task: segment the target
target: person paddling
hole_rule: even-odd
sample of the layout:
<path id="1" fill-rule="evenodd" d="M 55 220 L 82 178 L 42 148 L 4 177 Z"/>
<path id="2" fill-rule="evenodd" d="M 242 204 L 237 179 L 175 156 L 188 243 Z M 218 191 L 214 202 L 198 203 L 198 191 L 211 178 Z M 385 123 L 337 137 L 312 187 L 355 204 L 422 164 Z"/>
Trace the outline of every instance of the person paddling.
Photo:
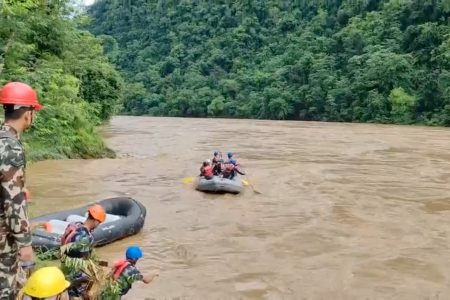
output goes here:
<path id="1" fill-rule="evenodd" d="M 241 170 L 238 161 L 234 158 L 234 154 L 232 152 L 228 152 L 227 157 L 228 155 L 228 161 L 224 163 L 223 177 L 231 180 L 235 177 L 236 173 L 238 173 L 245 176 L 245 172 Z"/>

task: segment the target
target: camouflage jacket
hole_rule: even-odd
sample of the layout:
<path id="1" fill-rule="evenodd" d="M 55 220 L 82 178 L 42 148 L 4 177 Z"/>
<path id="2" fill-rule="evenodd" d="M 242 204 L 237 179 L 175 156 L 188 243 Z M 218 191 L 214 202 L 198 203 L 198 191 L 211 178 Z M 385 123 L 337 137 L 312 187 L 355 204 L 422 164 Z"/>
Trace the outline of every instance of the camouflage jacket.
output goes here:
<path id="1" fill-rule="evenodd" d="M 143 276 L 137 268 L 133 265 L 128 265 L 123 271 L 121 275 L 118 279 L 117 281 L 121 290 L 121 295 L 124 295 L 128 293 L 128 292 L 131 288 L 133 283 L 137 281 L 143 281 Z"/>
<path id="2" fill-rule="evenodd" d="M 22 247 L 31 245 L 31 236 L 24 189 L 26 162 L 23 147 L 14 128 L 4 124 L 0 128 L 0 179 L 1 183 L 0 192 L 0 254 L 13 252 Z"/>

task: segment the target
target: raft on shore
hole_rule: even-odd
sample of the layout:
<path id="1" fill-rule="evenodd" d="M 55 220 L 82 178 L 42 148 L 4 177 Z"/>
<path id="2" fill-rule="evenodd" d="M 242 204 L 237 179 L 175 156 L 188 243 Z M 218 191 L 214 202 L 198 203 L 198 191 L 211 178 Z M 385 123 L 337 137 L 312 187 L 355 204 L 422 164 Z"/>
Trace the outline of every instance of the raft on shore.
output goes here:
<path id="1" fill-rule="evenodd" d="M 129 197 L 115 197 L 96 202 L 105 209 L 106 214 L 106 220 L 93 231 L 94 245 L 99 246 L 109 244 L 115 241 L 138 233 L 143 227 L 146 216 L 146 208 L 138 201 Z M 87 217 L 87 211 L 91 204 L 81 207 L 62 211 L 41 216 L 30 220 L 30 223 L 46 223 L 50 225 L 45 229 L 38 228 L 32 232 L 32 246 L 37 249 L 44 251 L 56 249 L 60 247 L 61 238 L 68 224 L 72 222 L 84 222 Z"/>
<path id="2" fill-rule="evenodd" d="M 242 181 L 239 175 L 237 175 L 232 179 L 227 179 L 220 176 L 215 176 L 211 179 L 207 179 L 203 177 L 201 177 L 197 180 L 196 189 L 200 191 L 214 193 L 230 193 L 237 194 L 241 192 L 243 187 L 242 185 Z"/>

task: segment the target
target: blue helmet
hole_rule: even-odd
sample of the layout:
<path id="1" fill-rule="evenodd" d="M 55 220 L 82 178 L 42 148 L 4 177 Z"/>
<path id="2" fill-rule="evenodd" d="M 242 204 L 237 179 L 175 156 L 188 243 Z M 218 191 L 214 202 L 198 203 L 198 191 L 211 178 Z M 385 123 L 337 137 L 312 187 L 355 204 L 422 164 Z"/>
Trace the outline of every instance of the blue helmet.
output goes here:
<path id="1" fill-rule="evenodd" d="M 228 152 L 227 155 L 229 159 L 232 157 L 233 157 L 233 153 L 232 152 Z"/>
<path id="2" fill-rule="evenodd" d="M 126 258 L 130 260 L 137 260 L 141 258 L 142 258 L 142 253 L 141 249 L 137 246 L 131 246 L 127 249 L 126 254 Z"/>

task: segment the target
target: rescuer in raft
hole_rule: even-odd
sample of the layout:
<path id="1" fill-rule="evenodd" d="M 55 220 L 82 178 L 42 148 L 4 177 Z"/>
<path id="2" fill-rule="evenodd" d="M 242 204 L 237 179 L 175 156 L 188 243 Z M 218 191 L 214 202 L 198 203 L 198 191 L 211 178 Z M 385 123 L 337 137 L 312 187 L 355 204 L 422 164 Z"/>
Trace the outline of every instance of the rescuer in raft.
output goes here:
<path id="1" fill-rule="evenodd" d="M 220 175 L 222 171 L 222 165 L 224 161 L 220 152 L 216 151 L 212 154 L 214 155 L 212 159 L 213 174 L 216 176 Z"/>
<path id="2" fill-rule="evenodd" d="M 227 154 L 228 160 L 229 161 L 225 162 L 223 172 L 222 170 L 223 177 L 232 180 L 236 175 L 236 173 L 238 173 L 245 176 L 245 172 L 244 172 L 240 169 L 240 165 L 237 160 L 237 159 L 234 158 L 234 154 L 232 152 L 228 152 Z"/>
<path id="3" fill-rule="evenodd" d="M 156 270 L 154 274 L 149 275 L 145 276 L 137 269 L 136 264 L 139 259 L 143 256 L 142 252 L 140 248 L 136 246 L 130 246 L 126 251 L 125 255 L 125 259 L 116 262 L 112 270 L 112 277 L 119 285 L 121 290 L 120 295 L 122 296 L 128 293 L 131 288 L 133 283 L 137 281 L 141 281 L 147 284 L 151 283 L 155 277 L 159 276 L 159 270 Z"/>
<path id="4" fill-rule="evenodd" d="M 202 166 L 200 169 L 200 176 L 202 176 L 206 179 L 208 180 L 212 179 L 214 174 L 213 173 L 213 169 L 211 165 L 211 160 L 207 159 L 207 160 L 203 162 Z"/>

